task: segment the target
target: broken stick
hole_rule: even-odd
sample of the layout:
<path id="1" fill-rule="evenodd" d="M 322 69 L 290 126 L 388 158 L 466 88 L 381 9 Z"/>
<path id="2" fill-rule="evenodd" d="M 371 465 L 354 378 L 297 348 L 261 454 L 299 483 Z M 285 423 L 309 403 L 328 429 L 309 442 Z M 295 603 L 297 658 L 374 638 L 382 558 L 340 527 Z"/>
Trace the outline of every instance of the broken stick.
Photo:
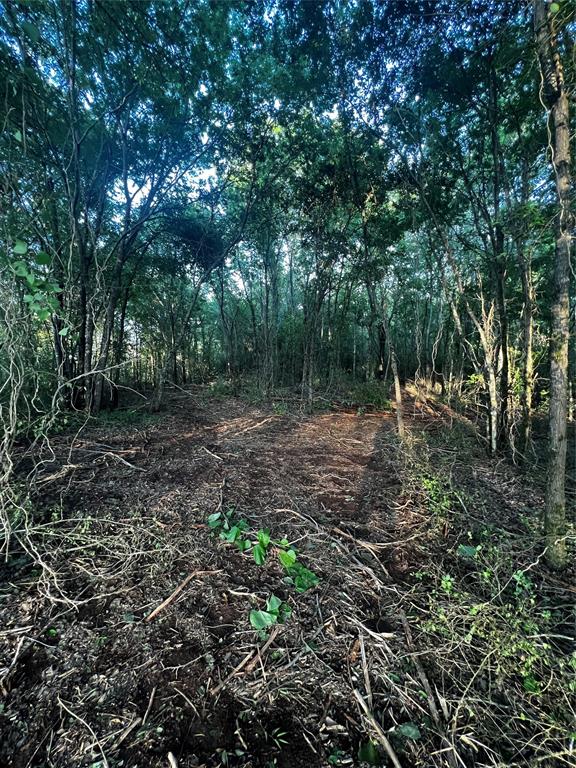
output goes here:
<path id="1" fill-rule="evenodd" d="M 171 604 L 193 578 L 202 575 L 212 575 L 222 572 L 218 570 L 219 571 L 196 571 L 189 574 L 173 592 L 145 618 L 145 622 L 150 622 L 163 610 Z"/>

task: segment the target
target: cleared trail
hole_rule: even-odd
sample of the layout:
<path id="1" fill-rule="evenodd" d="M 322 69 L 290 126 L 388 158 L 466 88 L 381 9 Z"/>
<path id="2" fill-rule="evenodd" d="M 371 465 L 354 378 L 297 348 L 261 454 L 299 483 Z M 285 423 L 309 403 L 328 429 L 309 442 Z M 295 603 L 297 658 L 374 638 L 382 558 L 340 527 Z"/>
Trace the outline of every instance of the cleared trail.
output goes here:
<path id="1" fill-rule="evenodd" d="M 133 423 L 90 427 L 80 438 L 56 438 L 38 479 L 48 526 L 39 521 L 35 536 L 44 547 L 46 572 L 38 573 L 23 562 L 4 591 L 0 610 L 4 705 L 0 757 L 6 766 L 168 766 L 170 754 L 180 768 L 207 766 L 316 766 L 352 764 L 371 739 L 391 765 L 473 765 L 474 748 L 460 738 L 471 729 L 457 702 L 471 679 L 458 654 L 463 642 L 457 637 L 431 646 L 419 623 L 426 615 L 429 587 L 419 574 L 440 579 L 447 562 L 457 567 L 456 496 L 444 506 L 423 491 L 422 478 L 432 470 L 428 445 L 432 439 L 447 478 L 467 477 L 480 498 L 498 496 L 501 521 L 513 531 L 528 502 L 515 472 L 495 474 L 477 455 L 473 472 L 455 449 L 442 447 L 442 435 L 451 428 L 451 415 L 408 400 L 406 418 L 410 436 L 404 448 L 397 443 L 394 415 L 341 410 L 303 415 L 291 402 L 285 408 L 251 405 L 236 399 L 206 399 L 200 391 L 173 396 L 169 412 Z M 252 539 L 264 528 L 277 540 L 285 536 L 297 549 L 299 560 L 319 577 L 318 585 L 301 594 L 288 582 L 274 550 L 263 566 L 212 534 L 205 521 L 217 509 L 246 520 Z M 262 610 L 273 593 L 292 609 L 290 618 L 261 639 L 249 624 L 250 610 Z M 461 437 L 470 452 L 470 437 Z"/>

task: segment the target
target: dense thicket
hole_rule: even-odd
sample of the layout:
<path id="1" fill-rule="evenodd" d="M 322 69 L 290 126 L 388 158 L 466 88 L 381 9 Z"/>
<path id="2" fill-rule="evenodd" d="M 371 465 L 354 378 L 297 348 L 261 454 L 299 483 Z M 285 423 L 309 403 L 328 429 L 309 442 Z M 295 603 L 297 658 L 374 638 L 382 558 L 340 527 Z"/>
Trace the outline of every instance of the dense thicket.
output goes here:
<path id="1" fill-rule="evenodd" d="M 489 452 L 510 451 L 521 461 L 531 458 L 533 410 L 552 405 L 548 518 L 552 559 L 562 562 L 566 420 L 576 378 L 574 283 L 569 253 L 573 221 L 570 212 L 570 102 L 573 92 L 574 3 L 458 2 L 447 0 L 368 2 L 258 0 L 248 3 L 61 0 L 27 3 L 4 0 L 0 24 L 2 239 L 2 400 L 5 452 L 20 431 L 57 407 L 92 411 L 117 404 L 121 387 L 153 391 L 152 406 L 160 409 L 166 381 L 181 385 L 225 375 L 236 385 L 248 373 L 265 395 L 280 386 L 298 386 L 306 399 L 317 389 L 378 378 L 394 380 L 401 427 L 401 381 L 411 378 L 453 400 L 466 396 L 477 400 Z"/>

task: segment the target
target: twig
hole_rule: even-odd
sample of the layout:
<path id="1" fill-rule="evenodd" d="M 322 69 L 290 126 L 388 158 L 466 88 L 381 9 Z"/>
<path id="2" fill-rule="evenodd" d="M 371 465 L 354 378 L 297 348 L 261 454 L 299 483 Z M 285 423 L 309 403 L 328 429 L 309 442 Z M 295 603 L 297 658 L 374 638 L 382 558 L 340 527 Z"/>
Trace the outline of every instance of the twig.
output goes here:
<path id="1" fill-rule="evenodd" d="M 203 445 L 203 450 L 211 456 L 219 461 L 223 461 L 223 458 L 217 455 L 208 449 L 204 446 Z"/>
<path id="2" fill-rule="evenodd" d="M 391 547 L 396 547 L 417 538 L 421 538 L 423 534 L 419 532 L 405 539 L 389 542 L 376 542 L 374 543 L 368 542 L 358 539 L 337 527 L 334 527 L 332 530 L 339 535 L 348 539 L 371 552 L 375 556 L 378 551 Z"/>
<path id="3" fill-rule="evenodd" d="M 395 768 L 402 768 L 397 756 L 390 742 L 384 732 L 371 713 L 364 699 L 358 690 L 354 689 L 353 693 L 359 704 L 365 717 L 371 725 L 374 732 L 380 742 Z"/>
<path id="4" fill-rule="evenodd" d="M 412 654 L 411 658 L 413 662 L 427 697 L 428 705 L 431 716 L 435 724 L 442 736 L 442 740 L 447 748 L 447 759 L 450 765 L 454 767 L 458 765 L 460 759 L 454 744 L 446 737 L 432 689 L 427 676 L 415 650 L 413 642 L 412 633 L 407 618 L 404 612 L 400 609 L 399 614 L 405 633 L 408 647 Z M 443 713 L 446 705 L 444 702 Z"/>
<path id="5" fill-rule="evenodd" d="M 156 685 L 152 690 L 146 710 L 144 716 L 142 720 L 142 725 L 145 725 L 149 714 L 151 710 L 154 698 L 157 689 Z"/>
<path id="6" fill-rule="evenodd" d="M 373 638 L 378 641 L 385 639 L 390 639 L 396 637 L 396 633 L 384 632 L 375 632 L 371 630 L 364 624 L 359 620 L 354 617 L 350 617 L 350 622 L 355 624 L 359 627 L 365 632 Z"/>
<path id="7" fill-rule="evenodd" d="M 439 714 L 429 681 L 417 655 L 413 653 L 411 657 L 423 686 L 425 692 L 427 696 L 430 713 L 437 727 L 441 728 L 441 722 Z M 411 630 L 406 616 L 404 612 L 400 610 L 399 614 L 405 633 L 408 647 L 412 653 L 415 651 L 414 647 Z"/>
<path id="8" fill-rule="evenodd" d="M 372 691 L 371 687 L 366 655 L 363 633 L 359 633 L 359 641 L 362 664 L 365 684 L 366 692 L 370 709 L 373 706 Z"/>
<path id="9" fill-rule="evenodd" d="M 208 694 L 213 697 L 218 694 L 227 683 L 250 662 L 253 663 L 247 668 L 247 672 L 251 670 L 256 663 L 259 654 L 264 653 L 270 646 L 277 636 L 279 631 L 279 627 L 275 627 L 271 633 L 271 635 L 261 649 L 257 649 L 250 651 L 244 659 L 234 668 L 230 674 L 213 689 Z"/>
<path id="10" fill-rule="evenodd" d="M 21 650 L 23 644 L 24 644 L 26 638 L 27 637 L 23 636 L 19 638 L 15 652 L 12 660 L 10 664 L 7 668 L 0 669 L 0 671 L 2 674 L 0 680 L 4 680 L 15 666 Z"/>
<path id="11" fill-rule="evenodd" d="M 261 649 L 256 649 L 256 656 L 247 666 L 245 670 L 245 674 L 249 674 L 256 665 L 257 662 L 268 649 L 272 643 L 275 639 L 279 631 L 279 627 L 275 627 L 273 631 L 270 636 Z"/>
<path id="12" fill-rule="evenodd" d="M 138 467 L 129 462 L 117 453 L 109 452 L 111 451 L 101 454 L 101 458 L 104 458 L 108 456 L 113 457 L 111 458 L 116 459 L 130 468 L 137 471 L 144 472 L 148 471 L 144 468 Z"/>
<path id="13" fill-rule="evenodd" d="M 222 572 L 218 570 L 219 571 L 196 571 L 189 574 L 173 592 L 145 618 L 145 622 L 150 622 L 163 610 L 171 604 L 193 578 L 201 575 L 216 574 Z"/>
<path id="14" fill-rule="evenodd" d="M 58 702 L 61 707 L 70 715 L 77 720 L 88 729 L 92 736 L 99 749 L 102 756 L 103 768 L 109 768 L 109 764 L 105 754 L 103 748 L 94 731 L 90 725 L 81 717 L 68 708 L 60 698 L 58 695 Z"/>
<path id="15" fill-rule="evenodd" d="M 138 717 L 128 725 L 122 732 L 116 741 L 112 745 L 110 749 L 112 751 L 118 748 L 121 744 L 129 735 L 135 728 L 144 723 L 140 717 Z"/>
<path id="16" fill-rule="evenodd" d="M 272 416 L 266 418 L 259 422 L 239 431 L 230 436 L 232 438 L 236 437 L 264 425 L 264 424 L 273 420 L 277 417 L 276 416 Z"/>

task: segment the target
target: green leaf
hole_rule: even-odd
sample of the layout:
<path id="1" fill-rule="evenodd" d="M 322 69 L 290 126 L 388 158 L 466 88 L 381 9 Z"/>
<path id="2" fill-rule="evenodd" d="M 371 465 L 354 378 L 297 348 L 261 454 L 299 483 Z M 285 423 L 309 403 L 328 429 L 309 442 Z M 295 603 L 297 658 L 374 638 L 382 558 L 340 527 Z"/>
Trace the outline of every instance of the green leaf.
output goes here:
<path id="1" fill-rule="evenodd" d="M 22 134 L 20 130 L 16 130 L 13 134 L 14 138 L 19 142 L 22 142 Z"/>
<path id="2" fill-rule="evenodd" d="M 266 551 L 261 544 L 256 544 L 253 549 L 253 554 L 254 560 L 257 565 L 263 565 L 266 560 Z"/>
<path id="3" fill-rule="evenodd" d="M 267 549 L 270 543 L 270 530 L 259 530 L 257 536 L 259 544 L 264 548 L 262 549 Z"/>
<path id="4" fill-rule="evenodd" d="M 282 600 L 276 596 L 272 594 L 267 601 L 267 611 L 271 613 L 276 613 L 277 615 L 279 609 L 282 604 Z"/>
<path id="5" fill-rule="evenodd" d="M 25 262 L 21 261 L 17 261 L 12 265 L 14 271 L 17 276 L 25 278 L 28 274 L 28 268 Z"/>
<path id="6" fill-rule="evenodd" d="M 365 762 L 371 765 L 378 766 L 382 764 L 382 760 L 377 745 L 372 742 L 364 742 L 360 744 L 358 751 L 358 760 L 361 762 Z"/>
<path id="7" fill-rule="evenodd" d="M 70 329 L 69 327 L 65 327 L 61 329 L 60 328 L 59 335 L 62 337 L 66 337 L 68 334 Z"/>
<path id="8" fill-rule="evenodd" d="M 420 730 L 416 724 L 412 722 L 400 724 L 394 731 L 407 739 L 415 741 L 421 739 L 421 734 Z"/>
<path id="9" fill-rule="evenodd" d="M 36 26 L 28 22 L 24 21 L 21 26 L 23 31 L 26 35 L 33 43 L 37 43 L 40 38 L 40 32 Z"/>
<path id="10" fill-rule="evenodd" d="M 319 582 L 319 577 L 310 570 L 297 561 L 287 570 L 288 575 L 292 578 L 296 590 L 301 593 L 316 586 Z"/>
<path id="11" fill-rule="evenodd" d="M 285 551 L 281 551 L 278 553 L 278 557 L 281 563 L 285 569 L 291 568 L 294 564 L 296 560 L 296 552 L 292 549 Z"/>
<path id="12" fill-rule="evenodd" d="M 250 548 L 251 544 L 248 540 L 240 538 L 236 538 L 235 545 L 240 552 L 244 552 Z"/>
<path id="13" fill-rule="evenodd" d="M 233 525 L 228 532 L 223 532 L 220 534 L 220 538 L 227 541 L 232 543 L 236 541 L 240 533 L 239 526 Z"/>
<path id="14" fill-rule="evenodd" d="M 283 603 L 280 608 L 278 614 L 278 621 L 281 623 L 285 623 L 289 619 L 292 614 L 292 609 L 287 603 Z"/>
<path id="15" fill-rule="evenodd" d="M 50 255 L 45 252 L 41 251 L 35 256 L 35 258 L 36 262 L 40 265 L 48 265 L 51 263 L 51 259 Z"/>
<path id="16" fill-rule="evenodd" d="M 276 616 L 266 611 L 252 610 L 250 613 L 250 622 L 253 628 L 257 630 L 263 630 L 275 624 L 277 620 Z"/>
<path id="17" fill-rule="evenodd" d="M 212 529 L 214 529 L 221 526 L 221 519 L 222 513 L 219 511 L 208 516 L 207 520 L 208 526 Z"/>
<path id="18" fill-rule="evenodd" d="M 28 250 L 28 246 L 24 241 L 17 239 L 13 248 L 13 252 L 18 255 L 22 255 L 26 254 Z"/>
<path id="19" fill-rule="evenodd" d="M 43 322 L 47 320 L 50 317 L 51 313 L 50 309 L 43 308 L 38 311 L 37 312 L 37 316 L 40 321 Z"/>
<path id="20" fill-rule="evenodd" d="M 478 551 L 478 547 L 474 546 L 460 544 L 457 549 L 457 554 L 461 557 L 469 559 L 474 559 Z"/>
<path id="21" fill-rule="evenodd" d="M 528 675 L 523 680 L 523 686 L 526 691 L 532 693 L 540 693 L 540 687 L 536 679 L 532 675 Z"/>

